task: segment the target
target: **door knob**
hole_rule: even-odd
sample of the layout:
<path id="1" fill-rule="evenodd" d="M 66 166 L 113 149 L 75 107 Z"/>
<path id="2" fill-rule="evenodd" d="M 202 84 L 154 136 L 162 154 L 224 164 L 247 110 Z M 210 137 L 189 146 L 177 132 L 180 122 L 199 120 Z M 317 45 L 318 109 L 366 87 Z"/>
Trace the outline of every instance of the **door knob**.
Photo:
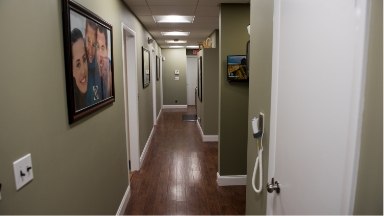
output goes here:
<path id="1" fill-rule="evenodd" d="M 269 193 L 273 193 L 273 191 L 277 191 L 275 192 L 279 194 L 280 192 L 279 182 L 278 181 L 274 181 L 274 179 L 273 177 L 271 183 L 268 183 L 266 186 L 266 188 Z"/>

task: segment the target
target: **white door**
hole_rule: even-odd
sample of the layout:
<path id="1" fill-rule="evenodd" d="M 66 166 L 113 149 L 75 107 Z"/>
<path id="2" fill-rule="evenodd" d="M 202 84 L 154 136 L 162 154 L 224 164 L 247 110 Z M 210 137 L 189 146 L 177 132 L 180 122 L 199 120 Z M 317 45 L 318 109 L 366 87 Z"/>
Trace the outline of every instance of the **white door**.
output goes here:
<path id="1" fill-rule="evenodd" d="M 366 30 L 367 0 L 275 0 L 274 19 L 274 35 L 270 141 L 270 148 L 268 174 L 268 183 L 273 176 L 280 184 L 280 194 L 275 193 L 268 193 L 267 200 L 267 214 L 352 214 L 357 171 L 359 142 L 359 124 L 361 97 L 362 93 L 364 40 Z"/>
<path id="2" fill-rule="evenodd" d="M 195 102 L 195 89 L 197 86 L 197 57 L 188 57 L 187 60 L 187 104 L 190 105 L 196 105 Z"/>

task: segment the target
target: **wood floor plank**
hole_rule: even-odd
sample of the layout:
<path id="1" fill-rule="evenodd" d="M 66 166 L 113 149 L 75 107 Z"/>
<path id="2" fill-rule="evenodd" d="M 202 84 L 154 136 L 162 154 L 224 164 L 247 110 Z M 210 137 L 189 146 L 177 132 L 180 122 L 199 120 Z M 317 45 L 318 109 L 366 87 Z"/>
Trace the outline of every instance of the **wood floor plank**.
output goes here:
<path id="1" fill-rule="evenodd" d="M 190 107 L 187 109 L 177 109 L 163 110 L 158 122 L 145 159 L 140 171 L 133 172 L 130 183 L 131 187 L 131 196 L 125 214 L 148 215 L 168 215 L 172 214 L 183 215 L 220 215 L 227 214 L 234 215 L 245 214 L 245 186 L 234 186 L 218 187 L 216 180 L 216 174 L 218 170 L 218 144 L 213 142 L 207 143 L 202 142 L 199 130 L 195 122 L 187 121 L 182 121 L 182 115 L 187 113 L 192 114 L 196 111 Z"/>

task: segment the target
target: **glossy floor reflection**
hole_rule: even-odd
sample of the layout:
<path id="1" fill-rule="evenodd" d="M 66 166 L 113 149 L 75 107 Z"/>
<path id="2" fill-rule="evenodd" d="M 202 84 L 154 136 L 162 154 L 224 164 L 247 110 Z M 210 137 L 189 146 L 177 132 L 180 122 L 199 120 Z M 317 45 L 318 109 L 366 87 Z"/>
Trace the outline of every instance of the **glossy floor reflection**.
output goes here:
<path id="1" fill-rule="evenodd" d="M 189 113 L 193 113 L 193 108 L 181 110 L 163 110 L 161 115 L 143 165 L 140 172 L 135 172 L 131 179 L 131 196 L 125 214 L 168 214 L 191 215 L 202 214 L 206 215 L 213 214 L 217 215 L 230 214 L 245 214 L 245 186 L 218 187 L 216 181 L 216 174 L 218 169 L 217 160 L 218 148 L 216 143 L 203 143 L 199 131 L 195 122 L 182 121 L 182 114 Z"/>

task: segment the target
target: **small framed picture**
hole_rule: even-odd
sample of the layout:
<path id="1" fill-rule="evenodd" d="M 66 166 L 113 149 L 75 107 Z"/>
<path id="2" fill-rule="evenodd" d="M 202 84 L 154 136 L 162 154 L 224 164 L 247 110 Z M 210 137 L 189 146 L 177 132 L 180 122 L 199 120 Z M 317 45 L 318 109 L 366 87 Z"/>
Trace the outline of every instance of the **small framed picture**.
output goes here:
<path id="1" fill-rule="evenodd" d="M 142 47 L 142 74 L 143 84 L 143 88 L 146 88 L 150 83 L 150 52 L 146 48 Z"/>
<path id="2" fill-rule="evenodd" d="M 157 81 L 160 80 L 160 57 L 158 56 L 156 56 L 156 79 Z"/>

